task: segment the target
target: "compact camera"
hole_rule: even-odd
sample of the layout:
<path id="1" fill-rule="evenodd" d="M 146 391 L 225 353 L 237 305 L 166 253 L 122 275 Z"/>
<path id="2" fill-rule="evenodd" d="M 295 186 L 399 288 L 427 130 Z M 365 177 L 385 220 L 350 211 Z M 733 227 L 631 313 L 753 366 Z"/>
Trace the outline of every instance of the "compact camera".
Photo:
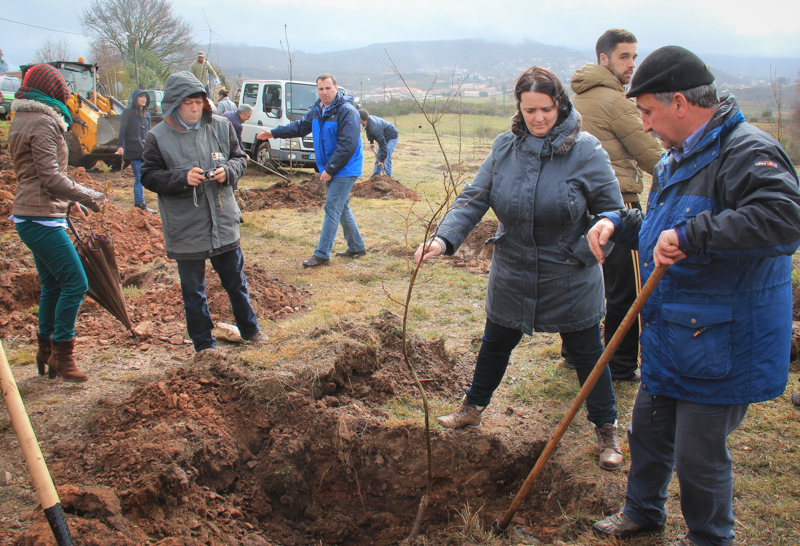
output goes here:
<path id="1" fill-rule="evenodd" d="M 204 173 L 205 180 L 213 180 L 215 177 L 215 170 L 209 170 Z"/>

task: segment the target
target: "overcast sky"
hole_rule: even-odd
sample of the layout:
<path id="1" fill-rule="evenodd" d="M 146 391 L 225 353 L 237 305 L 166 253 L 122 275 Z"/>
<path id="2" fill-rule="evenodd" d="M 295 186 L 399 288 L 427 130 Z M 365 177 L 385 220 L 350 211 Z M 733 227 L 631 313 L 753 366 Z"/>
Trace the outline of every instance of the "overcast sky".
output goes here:
<path id="1" fill-rule="evenodd" d="M 195 26 L 197 40 L 207 50 L 210 24 L 213 42 L 230 42 L 279 48 L 286 23 L 292 48 L 311 53 L 327 52 L 395 41 L 472 38 L 511 42 L 527 40 L 591 51 L 598 36 L 610 27 L 625 27 L 636 35 L 642 50 L 649 51 L 664 45 L 681 45 L 699 54 L 721 54 L 776 57 L 800 57 L 800 0 L 675 0 L 668 2 L 629 0 L 443 0 L 354 0 L 339 2 L 308 0 L 304 2 L 273 0 L 222 2 L 218 0 L 174 0 L 175 12 Z M 32 25 L 82 34 L 78 16 L 90 1 L 36 0 L 9 0 L 0 17 Z M 86 37 L 40 29 L 0 20 L 0 45 L 7 63 L 13 68 L 30 61 L 36 50 L 48 37 L 52 40 L 67 39 L 75 55 L 85 55 L 88 50 Z"/>

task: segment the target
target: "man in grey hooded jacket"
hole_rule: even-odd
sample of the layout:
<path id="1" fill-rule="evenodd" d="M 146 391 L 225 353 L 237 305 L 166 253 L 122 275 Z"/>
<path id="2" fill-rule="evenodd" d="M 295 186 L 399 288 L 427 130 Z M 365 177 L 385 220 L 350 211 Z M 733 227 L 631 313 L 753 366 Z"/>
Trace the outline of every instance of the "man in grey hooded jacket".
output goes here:
<path id="1" fill-rule="evenodd" d="M 237 182 L 246 170 L 246 157 L 228 120 L 212 114 L 205 90 L 200 81 L 189 72 L 178 72 L 167 79 L 162 104 L 164 121 L 147 134 L 143 155 L 142 182 L 145 188 L 158 194 L 167 256 L 177 262 L 186 317 L 187 329 L 197 352 L 217 347 L 212 333 L 214 324 L 209 311 L 205 291 L 205 260 L 209 258 L 229 297 L 234 317 L 243 339 L 257 342 L 263 339 L 256 315 L 250 302 L 241 249 L 239 228 L 241 213 L 234 196 Z"/>

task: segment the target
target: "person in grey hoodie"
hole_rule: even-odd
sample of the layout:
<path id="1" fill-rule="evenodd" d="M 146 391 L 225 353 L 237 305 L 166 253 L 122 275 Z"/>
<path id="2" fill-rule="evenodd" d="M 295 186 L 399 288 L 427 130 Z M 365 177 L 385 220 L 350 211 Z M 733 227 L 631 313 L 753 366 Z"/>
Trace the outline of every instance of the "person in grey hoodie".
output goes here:
<path id="1" fill-rule="evenodd" d="M 510 131 L 499 135 L 472 183 L 466 187 L 443 218 L 435 238 L 419 246 L 415 255 L 418 264 L 440 254 L 453 255 L 490 207 L 500 222 L 496 236 L 485 305 L 487 319 L 471 385 L 455 413 L 437 419 L 446 429 L 480 425 L 482 415 L 504 375 L 512 352 L 523 336 L 534 331 L 559 333 L 564 346 L 574 362 L 579 382 L 583 385 L 603 352 L 599 323 L 605 314 L 602 270 L 585 239 L 593 215 L 623 207 L 619 186 L 607 154 L 596 138 L 581 130 L 581 121 L 558 78 L 546 68 L 534 67 L 521 74 L 514 89 L 517 106 Z M 612 471 L 620 467 L 623 459 L 617 436 L 617 414 L 611 376 L 606 367 L 586 401 L 588 420 L 594 425 L 599 447 L 600 468 Z"/>
<path id="2" fill-rule="evenodd" d="M 229 297 L 234 317 L 243 339 L 250 341 L 263 341 L 259 323 L 250 301 L 241 248 L 239 227 L 242 217 L 234 195 L 238 180 L 246 170 L 247 160 L 229 121 L 212 113 L 203 85 L 190 72 L 180 72 L 170 76 L 166 83 L 162 105 L 164 121 L 147 134 L 143 155 L 142 182 L 145 188 L 158 194 L 167 256 L 177 262 L 189 335 L 197 352 L 217 347 L 212 333 L 214 324 L 209 311 L 205 290 L 205 260 L 209 259 Z"/>

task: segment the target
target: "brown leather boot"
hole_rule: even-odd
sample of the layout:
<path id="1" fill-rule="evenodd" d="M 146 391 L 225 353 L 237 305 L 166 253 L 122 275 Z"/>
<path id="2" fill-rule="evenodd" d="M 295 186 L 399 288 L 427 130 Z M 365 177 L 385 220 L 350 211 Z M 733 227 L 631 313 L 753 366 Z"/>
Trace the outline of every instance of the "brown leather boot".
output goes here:
<path id="1" fill-rule="evenodd" d="M 48 361 L 48 365 L 55 369 L 64 381 L 73 382 L 83 382 L 88 380 L 88 376 L 78 370 L 73 354 L 74 350 L 75 338 L 69 340 L 58 342 L 52 341 L 52 354 Z"/>
<path id="2" fill-rule="evenodd" d="M 50 336 L 43 336 L 37 332 L 38 348 L 36 359 L 39 375 L 45 375 L 45 367 L 47 364 L 52 351 L 52 344 L 51 346 Z M 51 367 L 48 367 L 48 377 L 52 379 L 57 375 L 55 369 Z"/>

